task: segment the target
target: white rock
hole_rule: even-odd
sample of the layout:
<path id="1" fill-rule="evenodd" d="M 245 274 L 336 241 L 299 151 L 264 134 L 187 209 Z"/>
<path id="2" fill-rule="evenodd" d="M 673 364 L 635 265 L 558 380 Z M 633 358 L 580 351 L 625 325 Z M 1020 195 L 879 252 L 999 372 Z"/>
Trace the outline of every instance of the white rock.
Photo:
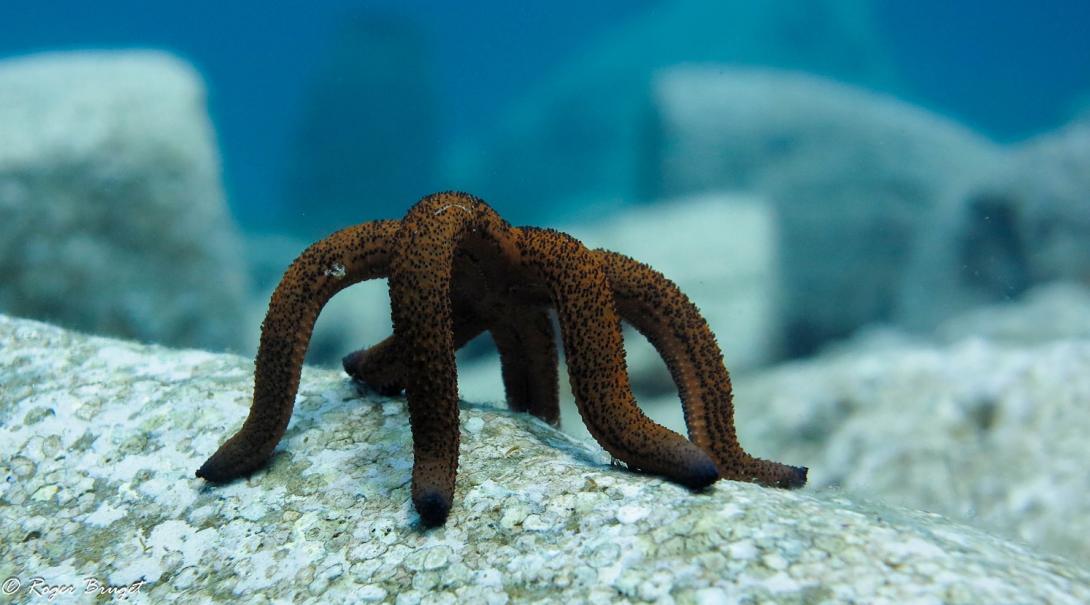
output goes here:
<path id="1" fill-rule="evenodd" d="M 741 441 L 757 454 L 808 466 L 811 485 L 817 488 L 833 486 L 852 494 L 941 513 L 1085 563 L 1090 562 L 1090 547 L 1084 537 L 1090 534 L 1090 477 L 1085 468 L 1090 419 L 1085 407 L 1090 398 L 1090 340 L 1082 338 L 1027 345 L 975 336 L 945 344 L 930 344 L 902 339 L 844 347 L 811 361 L 787 365 L 750 378 L 735 379 L 737 420 Z"/>
<path id="2" fill-rule="evenodd" d="M 1090 339 L 1090 288 L 1076 283 L 1059 282 L 1036 287 L 1015 301 L 978 308 L 948 320 L 939 326 L 938 333 L 942 341 L 951 342 L 973 337 L 985 338 L 994 342 L 1018 345 L 1045 343 L 1051 341 L 1071 338 Z"/>
<path id="3" fill-rule="evenodd" d="M 651 512 L 638 506 L 626 505 L 618 507 L 616 515 L 617 520 L 626 525 L 634 523 L 647 516 Z"/>
<path id="4" fill-rule="evenodd" d="M 0 469 L 7 478 L 0 488 L 0 577 L 43 577 L 52 584 L 79 583 L 83 577 L 103 578 L 117 585 L 147 579 L 137 594 L 148 603 L 179 599 L 233 602 L 257 590 L 287 601 L 332 602 L 397 595 L 398 601 L 490 602 L 551 599 L 562 602 L 642 596 L 673 602 L 711 602 L 725 595 L 743 602 L 1021 602 L 1084 603 L 1090 600 L 1090 573 L 1059 558 L 1049 557 L 932 514 L 851 501 L 834 492 L 791 492 L 723 481 L 699 495 L 656 478 L 610 468 L 603 456 L 524 416 L 463 404 L 462 415 L 488 419 L 481 433 L 464 435 L 455 505 L 446 527 L 424 532 L 410 511 L 409 470 L 390 466 L 387 458 L 412 455 L 408 424 L 388 424 L 377 397 L 358 397 L 342 374 L 306 369 L 300 386 L 305 400 L 322 400 L 321 406 L 299 408 L 270 467 L 234 484 L 212 488 L 191 473 L 244 418 L 249 401 L 251 361 L 226 355 L 204 357 L 66 332 L 43 324 L 0 316 Z M 88 506 L 77 509 L 29 498 L 47 485 L 63 491 L 92 479 Z M 554 511 L 558 523 L 532 531 L 498 524 L 504 510 Z M 129 349 L 131 366 L 106 368 L 94 352 L 104 347 Z M 159 378 L 146 367 L 148 362 L 192 371 L 191 379 Z M 580 512 L 550 503 L 591 495 L 601 504 Z M 38 466 L 31 476 L 17 476 L 7 471 L 13 457 L 29 458 Z M 95 510 L 104 505 L 129 511 L 104 530 Z M 617 520 L 617 510 L 628 505 L 654 512 L 627 525 Z M 374 540 L 390 546 L 373 558 L 358 558 L 356 546 Z M 754 556 L 738 561 L 723 555 L 735 544 L 747 544 Z M 260 501 L 271 514 L 252 521 L 241 512 Z M 117 449 L 139 435 L 145 444 L 138 453 Z M 59 441 L 58 456 L 42 456 L 40 443 Z M 507 495 L 474 487 L 488 481 L 502 483 Z M 209 405 L 208 392 L 223 393 L 228 404 Z M 343 508 L 344 495 L 372 494 Z M 320 453 L 332 450 L 345 455 L 320 461 Z M 182 502 L 168 486 L 174 486 L 190 497 Z M 508 456 L 483 455 L 502 448 Z"/>
<path id="5" fill-rule="evenodd" d="M 0 62 L 0 275 L 0 309 L 12 314 L 50 319 L 79 329 L 183 346 L 236 347 L 241 343 L 242 308 L 246 282 L 240 247 L 224 201 L 219 162 L 200 77 L 190 66 L 160 52 L 129 51 L 121 52 L 80 52 L 34 55 Z"/>
<path id="6" fill-rule="evenodd" d="M 607 248 L 648 264 L 674 282 L 697 306 L 715 334 L 731 368 L 748 369 L 765 364 L 778 353 L 779 259 L 777 254 L 780 244 L 774 211 L 764 199 L 753 195 L 727 194 L 713 192 L 657 202 L 653 205 L 640 206 L 595 222 L 560 228 L 583 242 L 588 248 Z M 635 382 L 642 375 L 666 366 L 650 346 L 633 347 L 628 341 L 628 366 Z"/>
<path id="7" fill-rule="evenodd" d="M 1060 280 L 1090 285 L 1090 196 L 1090 118 L 1085 118 L 1011 148 L 1007 165 L 944 203 L 928 220 L 925 239 L 919 243 L 904 277 L 904 290 L 898 311 L 900 322 L 915 329 L 929 329 L 945 319 L 977 305 L 999 302 L 1020 296 L 1031 287 Z"/>
<path id="8" fill-rule="evenodd" d="M 806 353 L 827 339 L 844 336 L 865 323 L 889 318 L 898 300 L 901 277 L 921 228 L 940 203 L 996 168 L 1002 150 L 959 125 L 890 97 L 804 73 L 734 68 L 722 65 L 680 67 L 663 71 L 655 81 L 654 104 L 659 121 L 656 154 L 650 172 L 658 178 L 654 196 L 672 196 L 708 191 L 741 190 L 768 197 L 776 211 L 780 241 L 784 342 L 792 353 Z"/>

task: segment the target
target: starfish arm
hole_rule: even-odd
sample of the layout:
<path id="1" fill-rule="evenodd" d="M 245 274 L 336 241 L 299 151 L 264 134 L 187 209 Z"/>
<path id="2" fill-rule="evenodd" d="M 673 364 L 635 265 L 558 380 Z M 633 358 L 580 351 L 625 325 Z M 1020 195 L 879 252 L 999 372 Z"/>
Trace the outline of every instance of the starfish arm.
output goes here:
<path id="1" fill-rule="evenodd" d="M 397 339 L 392 335 L 372 346 L 355 351 L 341 359 L 346 372 L 353 378 L 365 384 L 386 396 L 393 396 L 401 393 L 405 387 L 405 367 L 396 350 Z M 455 308 L 453 323 L 453 341 L 455 350 L 461 349 L 464 345 L 487 329 L 487 324 L 478 317 L 467 314 L 460 314 Z"/>
<path id="2" fill-rule="evenodd" d="M 596 257 L 574 238 L 552 230 L 523 228 L 518 241 L 523 265 L 536 274 L 548 287 L 557 310 L 572 389 L 582 417 L 591 434 L 607 451 L 633 468 L 658 475 L 695 489 L 703 488 L 718 479 L 717 467 L 704 451 L 680 435 L 650 420 L 636 405 L 628 380 L 620 324 L 606 272 Z"/>
<path id="3" fill-rule="evenodd" d="M 500 352 L 502 372 L 508 404 L 513 411 L 528 412 L 554 426 L 559 424 L 558 361 L 552 326 L 546 310 L 516 306 L 518 313 L 489 327 L 480 319 L 459 318 L 456 312 L 454 320 L 454 349 L 457 350 L 488 328 Z M 404 366 L 396 352 L 396 338 L 391 336 L 371 347 L 361 349 L 346 356 L 342 361 L 347 374 L 385 395 L 392 396 L 401 393 L 406 383 Z"/>
<path id="4" fill-rule="evenodd" d="M 595 250 L 595 254 L 601 261 L 612 287 L 618 311 L 623 319 L 631 324 L 649 340 L 663 358 L 678 389 L 690 438 L 713 458 L 721 475 L 729 479 L 756 482 L 763 485 L 792 488 L 805 485 L 806 469 L 755 458 L 744 451 L 738 442 L 734 425 L 731 382 L 716 339 L 697 308 L 675 284 L 649 266 L 617 253 L 606 250 Z"/>
<path id="5" fill-rule="evenodd" d="M 249 414 L 241 429 L 221 446 L 196 472 L 196 476 L 215 482 L 221 482 L 249 474 L 264 464 L 283 435 L 289 422 L 300 378 L 302 364 L 316 318 L 327 301 L 341 289 L 364 280 L 386 276 L 392 249 L 390 245 L 398 225 L 397 221 L 374 221 L 341 230 L 310 246 L 291 264 L 271 298 L 262 330 L 255 366 L 255 382 L 253 400 Z"/>
<path id="6" fill-rule="evenodd" d="M 510 262 L 504 262 L 511 252 L 489 245 L 483 241 L 472 241 L 454 251 L 451 285 L 454 349 L 458 350 L 486 329 L 490 331 L 499 351 L 508 405 L 515 411 L 526 411 L 555 426 L 559 422 L 558 365 L 553 328 L 547 309 L 549 303 L 547 295 L 535 298 L 517 283 L 511 284 Z M 400 393 L 406 383 L 404 366 L 395 348 L 398 341 L 391 337 L 371 347 L 354 352 L 341 360 L 348 374 L 384 394 L 393 395 Z"/>
<path id="7" fill-rule="evenodd" d="M 342 358 L 342 364 L 345 371 L 349 376 L 386 396 L 396 396 L 404 390 L 404 367 L 398 356 L 396 346 L 397 341 L 392 335 L 370 347 L 366 347 L 353 352 Z"/>
<path id="8" fill-rule="evenodd" d="M 451 507 L 458 462 L 459 432 L 451 293 L 454 254 L 468 233 L 486 239 L 507 239 L 509 227 L 482 202 L 465 194 L 443 193 L 426 197 L 410 209 L 396 235 L 390 267 L 389 284 L 395 337 L 402 351 L 401 360 L 405 365 L 405 386 L 414 446 L 414 463 L 412 477 L 412 498 L 424 526 L 435 526 L 444 523 Z"/>
<path id="9" fill-rule="evenodd" d="M 488 287 L 477 260 L 463 250 L 455 250 L 451 287 L 452 291 L 451 302 L 452 308 L 454 349 L 458 350 L 488 328 L 488 323 L 483 319 L 486 315 L 481 305 L 481 290 Z M 396 348 L 397 340 L 391 336 L 371 347 L 358 350 L 344 357 L 341 362 L 346 372 L 355 379 L 388 396 L 400 394 L 405 389 L 405 367 Z"/>
<path id="10" fill-rule="evenodd" d="M 491 333 L 500 355 L 502 372 L 508 406 L 515 411 L 525 411 L 554 426 L 558 426 L 560 417 L 558 379 L 558 359 L 553 326 L 547 310 L 539 306 L 520 304 L 512 304 L 507 308 L 503 318 L 492 326 Z"/>

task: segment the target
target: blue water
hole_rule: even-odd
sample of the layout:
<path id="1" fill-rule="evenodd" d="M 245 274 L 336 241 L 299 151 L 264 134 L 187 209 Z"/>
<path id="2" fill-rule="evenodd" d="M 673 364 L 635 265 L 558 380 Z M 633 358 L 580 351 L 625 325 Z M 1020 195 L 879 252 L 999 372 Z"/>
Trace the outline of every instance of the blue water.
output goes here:
<path id="1" fill-rule="evenodd" d="M 439 91 L 435 135 L 437 148 L 488 130 L 505 110 L 531 93 L 539 82 L 581 58 L 580 53 L 642 13 L 663 7 L 665 0 L 602 0 L 588 3 L 571 0 L 457 3 L 428 0 L 353 2 L 345 0 L 320 0 L 304 3 L 232 2 L 195 1 L 154 3 L 137 0 L 5 1 L 0 9 L 0 57 L 45 50 L 96 47 L 152 47 L 170 50 L 195 64 L 207 80 L 210 107 L 223 153 L 226 185 L 235 214 L 244 225 L 266 229 L 262 217 L 275 216 L 285 197 L 282 176 L 294 160 L 292 136 L 300 118 L 305 91 L 339 24 L 348 15 L 363 11 L 396 13 L 415 25 L 430 43 L 435 89 Z M 1084 1 L 976 0 L 876 0 L 874 25 L 896 63 L 904 97 L 948 114 L 999 140 L 1014 140 L 1057 126 L 1090 96 L 1090 4 Z M 434 176 L 421 183 L 422 190 L 445 185 Z"/>
<path id="2" fill-rule="evenodd" d="M 1033 1 L 1023 0 L 916 0 L 911 2 L 884 0 L 878 13 L 881 30 L 888 39 L 902 74 L 923 103 L 944 111 L 1001 140 L 1017 139 L 1050 128 L 1064 121 L 1078 104 L 1090 103 L 1090 3 L 1078 0 Z"/>
<path id="3" fill-rule="evenodd" d="M 417 22 L 434 43 L 439 88 L 450 92 L 443 95 L 440 121 L 442 136 L 452 139 L 488 125 L 489 119 L 545 73 L 567 60 L 592 37 L 654 3 L 649 0 L 555 1 L 454 3 L 431 0 L 384 0 L 380 1 L 318 0 L 306 3 L 222 2 L 207 0 L 153 3 L 137 0 L 60 0 L 56 2 L 5 0 L 0 8 L 0 57 L 55 49 L 150 47 L 170 50 L 196 65 L 207 80 L 210 108 L 220 138 L 229 195 L 242 222 L 258 222 L 268 204 L 280 204 L 279 175 L 284 170 L 292 125 L 298 118 L 301 93 L 340 20 L 362 9 L 399 14 Z"/>

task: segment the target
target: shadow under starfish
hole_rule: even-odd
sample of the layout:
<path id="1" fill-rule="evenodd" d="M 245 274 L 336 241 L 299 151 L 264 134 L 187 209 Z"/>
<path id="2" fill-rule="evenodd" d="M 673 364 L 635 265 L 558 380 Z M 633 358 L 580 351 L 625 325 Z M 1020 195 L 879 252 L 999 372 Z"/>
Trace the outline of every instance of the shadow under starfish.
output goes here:
<path id="1" fill-rule="evenodd" d="M 266 463 L 287 427 L 313 325 L 324 304 L 344 287 L 369 279 L 388 277 L 395 334 L 375 346 L 348 355 L 343 361 L 348 374 L 386 394 L 406 393 L 413 438 L 412 498 L 425 526 L 444 524 L 451 507 L 458 461 L 459 434 L 455 350 L 487 329 L 499 348 L 508 405 L 516 411 L 526 411 L 554 425 L 559 422 L 557 353 L 548 308 L 556 308 L 573 393 L 584 423 L 603 448 L 633 469 L 655 474 L 697 490 L 723 478 L 793 489 L 806 483 L 806 469 L 754 458 L 740 447 L 735 433 L 730 380 L 715 338 L 695 306 L 672 282 L 646 265 L 608 250 L 589 250 L 574 238 L 553 230 L 511 226 L 482 201 L 465 193 L 445 192 L 422 198 L 401 221 L 374 221 L 341 230 L 310 246 L 289 267 L 270 301 L 257 354 L 253 405 L 243 427 L 203 464 L 195 475 L 217 483 L 249 474 Z M 647 337 L 666 362 L 679 391 L 691 441 L 650 420 L 636 404 L 629 385 L 620 322 L 623 318 Z"/>

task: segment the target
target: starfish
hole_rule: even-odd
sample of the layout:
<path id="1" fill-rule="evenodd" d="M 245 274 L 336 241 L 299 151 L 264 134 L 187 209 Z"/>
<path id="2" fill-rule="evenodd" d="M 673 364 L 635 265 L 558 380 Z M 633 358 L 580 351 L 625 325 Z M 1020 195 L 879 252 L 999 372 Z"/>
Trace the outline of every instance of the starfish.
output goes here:
<path id="1" fill-rule="evenodd" d="M 716 340 L 696 307 L 673 283 L 647 265 L 608 250 L 589 250 L 575 239 L 556 230 L 511 226 L 481 200 L 464 193 L 444 192 L 422 198 L 401 221 L 372 221 L 338 231 L 308 247 L 290 266 L 270 299 L 255 363 L 253 406 L 241 429 L 225 442 L 195 473 L 210 482 L 223 482 L 249 474 L 265 465 L 286 430 L 299 384 L 302 363 L 316 318 L 328 299 L 345 287 L 369 279 L 388 278 L 394 333 L 387 340 L 344 357 L 347 374 L 385 394 L 405 392 L 413 438 L 412 500 L 424 526 L 443 525 L 452 506 L 460 441 L 455 350 L 487 329 L 499 348 L 508 406 L 555 425 L 559 422 L 557 353 L 549 308 L 556 310 L 572 390 L 583 421 L 604 449 L 631 469 L 654 474 L 698 491 L 722 477 L 788 489 L 805 485 L 807 469 L 755 458 L 740 448 L 735 432 L 730 379 Z M 663 357 L 678 388 L 690 440 L 650 420 L 637 406 L 628 381 L 621 329 L 622 318 L 643 334 Z"/>

